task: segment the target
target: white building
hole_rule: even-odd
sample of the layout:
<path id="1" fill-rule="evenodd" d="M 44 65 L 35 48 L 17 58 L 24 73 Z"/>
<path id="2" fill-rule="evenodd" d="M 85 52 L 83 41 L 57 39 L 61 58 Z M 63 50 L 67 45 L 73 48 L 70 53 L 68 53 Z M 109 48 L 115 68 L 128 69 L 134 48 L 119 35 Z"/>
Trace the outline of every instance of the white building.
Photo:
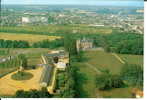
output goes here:
<path id="1" fill-rule="evenodd" d="M 30 21 L 28 17 L 22 17 L 22 23 L 29 23 Z"/>
<path id="2" fill-rule="evenodd" d="M 57 68 L 57 69 L 61 70 L 65 70 L 67 66 L 65 62 L 57 62 L 59 63 L 55 64 Z"/>

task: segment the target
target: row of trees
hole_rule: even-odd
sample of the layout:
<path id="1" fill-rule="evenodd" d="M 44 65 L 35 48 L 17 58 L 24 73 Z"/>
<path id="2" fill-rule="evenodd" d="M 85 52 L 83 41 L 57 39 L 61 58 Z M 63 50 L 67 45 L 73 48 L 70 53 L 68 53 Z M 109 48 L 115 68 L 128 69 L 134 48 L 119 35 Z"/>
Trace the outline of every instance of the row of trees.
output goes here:
<path id="1" fill-rule="evenodd" d="M 20 61 L 20 67 L 24 68 L 22 69 L 27 69 L 28 65 L 27 57 L 23 54 L 19 54 L 18 57 L 18 58 Z"/>
<path id="2" fill-rule="evenodd" d="M 98 89 L 102 90 L 106 90 L 114 88 L 119 88 L 123 87 L 127 85 L 132 86 L 143 87 L 143 68 L 141 66 L 137 65 L 135 65 L 125 64 L 122 68 L 120 74 L 121 75 L 114 75 L 109 72 L 110 73 L 104 73 L 100 75 L 99 74 L 96 78 L 96 85 Z"/>
<path id="3" fill-rule="evenodd" d="M 56 90 L 58 90 L 58 95 L 57 96 L 61 98 L 71 98 L 75 97 L 75 92 L 76 94 L 75 87 L 75 81 L 74 77 L 75 71 L 73 66 L 68 66 L 68 67 L 65 72 L 58 72 L 57 77 L 57 83 Z"/>
<path id="4" fill-rule="evenodd" d="M 46 40 L 42 40 L 44 41 L 37 42 L 32 45 L 32 47 L 37 48 L 52 48 L 50 49 L 56 48 L 63 47 L 63 39 L 57 39 L 52 41 Z"/>
<path id="5" fill-rule="evenodd" d="M 7 60 L 5 61 L 0 63 L 0 67 L 2 68 L 6 68 L 19 67 L 20 63 L 20 59 L 17 57 L 13 58 L 9 60 Z"/>
<path id="6" fill-rule="evenodd" d="M 10 56 L 8 60 L 7 58 L 6 61 L 0 63 L 0 67 L 2 68 L 6 68 L 19 67 L 21 66 L 23 69 L 26 69 L 28 65 L 27 64 L 27 59 L 25 55 L 24 54 L 20 54 L 17 56 Z"/>
<path id="7" fill-rule="evenodd" d="M 52 48 L 50 49 L 56 48 L 63 47 L 64 43 L 63 45 L 63 39 L 57 39 L 52 41 L 46 40 L 45 40 L 31 44 L 33 45 L 31 47 L 27 41 L 23 41 L 19 40 L 20 41 L 14 40 L 2 40 L 1 38 L 0 43 L 0 48 Z"/>
<path id="8" fill-rule="evenodd" d="M 20 90 L 17 91 L 14 97 L 19 98 L 51 98 L 52 97 L 51 93 L 50 95 L 46 89 L 41 89 L 43 90 L 32 90 L 28 91 Z"/>
<path id="9" fill-rule="evenodd" d="M 6 40 L 0 39 L 0 48 L 29 48 L 30 47 L 28 42 L 27 41 L 23 41 L 19 40 L 20 41 L 14 40 L 15 41 L 11 40 Z"/>

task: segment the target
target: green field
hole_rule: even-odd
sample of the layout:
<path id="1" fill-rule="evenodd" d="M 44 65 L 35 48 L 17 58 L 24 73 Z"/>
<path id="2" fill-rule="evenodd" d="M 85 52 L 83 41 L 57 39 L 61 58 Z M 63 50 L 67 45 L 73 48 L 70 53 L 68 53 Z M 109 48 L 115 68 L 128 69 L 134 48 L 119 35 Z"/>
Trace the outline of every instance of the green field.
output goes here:
<path id="1" fill-rule="evenodd" d="M 131 55 L 123 54 L 119 54 L 120 58 L 124 61 L 130 64 L 137 64 L 143 66 L 143 56 L 141 55 Z"/>
<path id="2" fill-rule="evenodd" d="M 103 51 L 87 51 L 84 53 L 84 57 L 87 59 L 85 61 L 78 63 L 73 64 L 80 70 L 78 72 L 80 76 L 79 83 L 79 87 L 81 90 L 80 97 L 93 97 L 116 98 L 130 98 L 131 96 L 131 92 L 132 88 L 130 87 L 120 88 L 112 89 L 108 91 L 98 91 L 96 88 L 95 79 L 96 75 L 102 74 L 101 73 L 101 71 L 105 70 L 106 69 L 111 70 L 109 71 L 113 74 L 119 74 L 120 71 L 123 65 L 115 56 L 110 53 L 107 53 Z M 136 60 L 137 60 L 139 56 L 140 60 L 140 65 L 143 60 L 142 56 L 141 56 L 132 55 L 131 58 L 133 60 L 129 60 L 127 61 L 133 63 L 131 64 L 136 64 Z M 98 69 L 99 72 L 95 71 L 94 66 L 97 70 Z M 124 55 L 129 57 L 131 56 L 129 55 Z"/>
<path id="3" fill-rule="evenodd" d="M 42 34 L 46 34 L 50 35 L 47 33 L 55 33 L 53 34 L 58 33 L 56 34 L 60 33 L 58 34 L 63 33 L 61 34 L 68 33 L 79 33 L 86 34 L 84 33 L 89 34 L 97 34 L 101 33 L 104 34 L 108 34 L 112 33 L 113 29 L 110 27 L 91 27 L 87 25 L 50 25 L 46 26 L 25 26 L 17 27 L 19 26 L 15 27 L 0 27 L 0 32 L 11 32 L 15 33 L 13 32 L 22 33 L 27 33 L 36 34 L 34 33 Z"/>
<path id="4" fill-rule="evenodd" d="M 87 63 L 88 63 L 95 67 L 99 70 L 101 71 L 105 70 L 109 70 L 110 72 L 114 74 L 118 74 L 119 73 L 121 68 L 123 64 L 114 56 L 110 53 L 108 53 L 101 51 L 88 51 L 85 53 L 85 57 L 88 59 Z"/>

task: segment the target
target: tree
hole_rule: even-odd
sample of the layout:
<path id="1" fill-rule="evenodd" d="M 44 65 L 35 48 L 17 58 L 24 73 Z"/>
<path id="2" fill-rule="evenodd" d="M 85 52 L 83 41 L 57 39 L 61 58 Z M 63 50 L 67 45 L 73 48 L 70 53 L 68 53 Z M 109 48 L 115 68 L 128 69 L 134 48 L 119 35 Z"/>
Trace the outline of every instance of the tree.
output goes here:
<path id="1" fill-rule="evenodd" d="M 143 86 L 143 68 L 139 65 L 126 64 L 122 67 L 121 71 L 121 75 L 122 79 L 128 82 L 128 84 L 132 85 L 136 85 Z"/>
<path id="2" fill-rule="evenodd" d="M 65 35 L 64 40 L 64 46 L 65 50 L 69 52 L 71 56 L 72 55 L 77 55 L 76 43 L 76 39 L 73 39 L 75 38 L 70 35 Z"/>
<path id="3" fill-rule="evenodd" d="M 97 76 L 96 79 L 96 84 L 97 88 L 101 90 L 105 90 L 113 88 L 119 88 L 123 86 L 124 84 L 124 83 L 120 76 L 118 75 L 113 75 L 109 73 L 104 73 L 102 74 Z"/>
<path id="4" fill-rule="evenodd" d="M 100 37 L 101 45 L 104 49 L 106 52 L 110 52 L 110 47 L 108 42 L 105 36 L 102 36 Z"/>
<path id="5" fill-rule="evenodd" d="M 25 55 L 23 54 L 21 54 L 17 57 L 20 59 L 20 63 L 21 67 L 24 67 L 22 68 L 26 69 L 28 65 L 27 64 L 27 59 Z"/>
<path id="6" fill-rule="evenodd" d="M 18 98 L 48 98 L 52 97 L 52 95 L 48 93 L 47 89 L 43 89 L 39 91 L 37 90 L 31 90 L 29 91 L 19 90 L 15 93 L 15 97 Z"/>

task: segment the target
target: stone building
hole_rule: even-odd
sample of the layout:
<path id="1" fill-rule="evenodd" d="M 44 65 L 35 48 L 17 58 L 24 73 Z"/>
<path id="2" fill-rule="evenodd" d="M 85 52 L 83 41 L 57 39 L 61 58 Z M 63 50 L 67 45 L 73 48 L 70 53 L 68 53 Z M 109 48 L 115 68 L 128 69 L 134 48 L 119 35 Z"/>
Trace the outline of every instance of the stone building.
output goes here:
<path id="1" fill-rule="evenodd" d="M 78 52 L 81 50 L 85 51 L 86 50 L 92 49 L 93 47 L 93 41 L 90 39 L 82 38 L 84 39 L 80 39 L 76 41 L 76 47 Z"/>

